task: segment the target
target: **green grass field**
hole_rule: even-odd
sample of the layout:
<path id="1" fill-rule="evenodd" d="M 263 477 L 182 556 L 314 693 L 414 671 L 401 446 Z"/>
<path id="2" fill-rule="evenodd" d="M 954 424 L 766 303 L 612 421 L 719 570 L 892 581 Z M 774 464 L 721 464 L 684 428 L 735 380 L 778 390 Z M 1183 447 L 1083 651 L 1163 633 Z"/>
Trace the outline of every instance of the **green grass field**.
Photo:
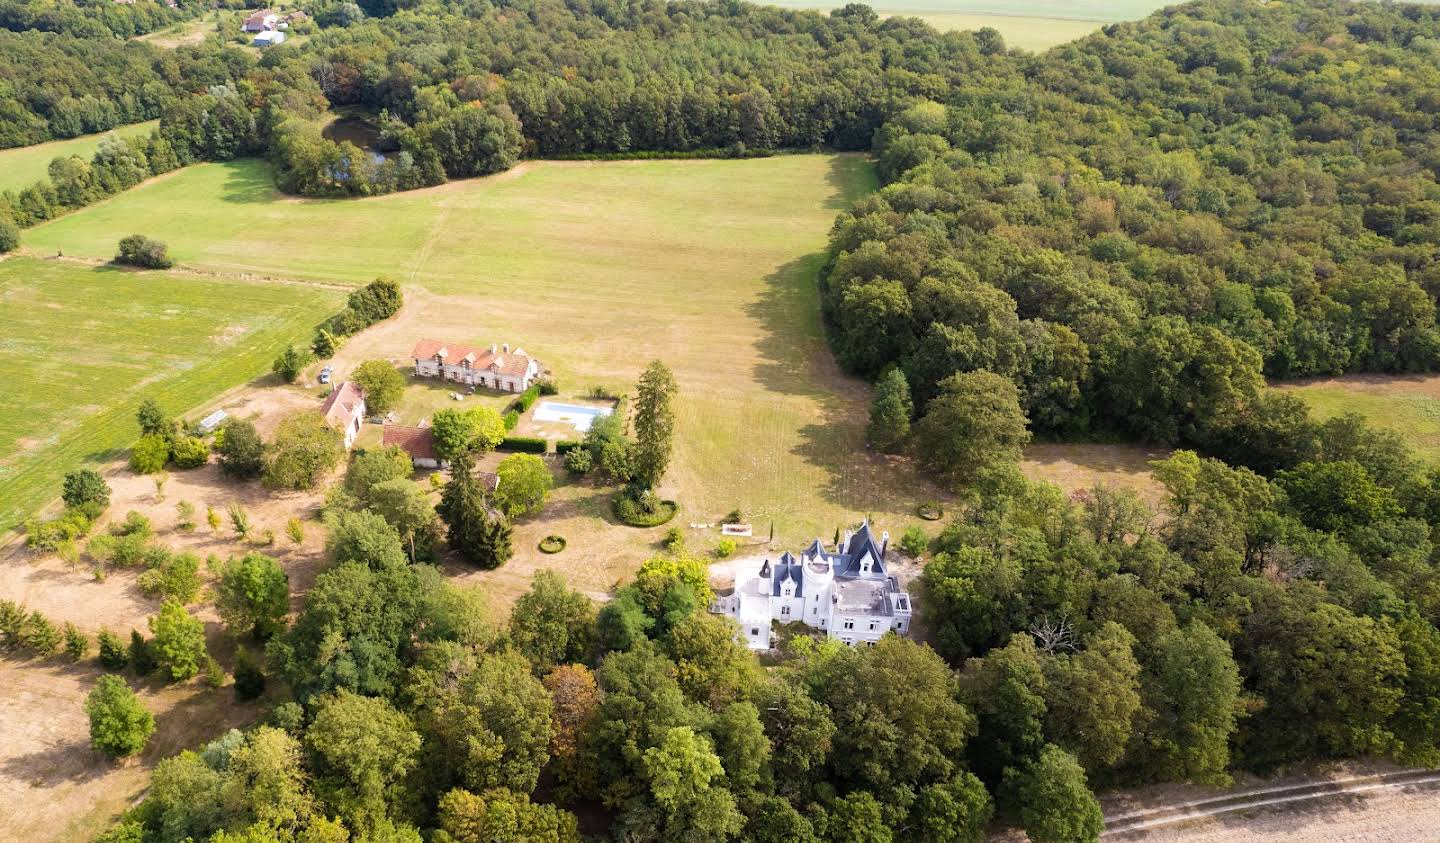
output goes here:
<path id="1" fill-rule="evenodd" d="M 92 157 L 106 132 L 64 140 L 8 149 L 0 150 L 0 191 L 11 190 L 18 191 L 47 176 L 49 164 L 54 158 L 71 155 L 77 155 L 87 160 Z M 122 137 L 147 135 L 159 125 L 156 120 L 119 127 L 113 131 Z"/>
<path id="2" fill-rule="evenodd" d="M 882 16 L 917 16 L 939 30 L 973 30 L 989 26 L 1000 32 L 1009 46 L 1037 52 L 1085 36 L 1104 24 L 1141 18 L 1168 4 L 1154 0 L 1119 0 L 1112 2 L 1097 0 L 1017 0 L 1013 2 L 997 2 L 993 0 L 878 0 L 869 4 Z M 774 5 L 793 8 L 829 9 L 843 5 L 827 0 L 774 0 Z"/>
<path id="3" fill-rule="evenodd" d="M 217 280 L 175 273 L 133 272 L 46 260 L 16 258 L 0 261 L 0 307 L 7 316 L 0 342 L 0 377 L 6 400 L 0 406 L 0 530 L 7 529 L 58 495 L 60 477 L 78 465 L 113 458 L 137 436 L 132 412 L 143 397 L 153 397 L 177 414 L 208 401 L 225 390 L 267 372 L 275 354 L 287 342 L 308 337 L 316 323 L 340 306 L 341 292 L 316 286 Z"/>
<path id="4" fill-rule="evenodd" d="M 1383 376 L 1358 375 L 1276 386 L 1302 396 L 1321 419 L 1348 413 L 1357 413 L 1379 428 L 1391 430 L 1401 435 L 1422 458 L 1440 462 L 1440 376 Z"/>
<path id="5" fill-rule="evenodd" d="M 739 506 L 755 519 L 776 519 L 778 535 L 830 535 L 837 521 L 870 512 L 906 514 L 931 490 L 907 469 L 866 454 L 861 443 L 869 388 L 836 372 L 821 332 L 814 279 L 834 215 L 877 183 L 869 162 L 856 155 L 797 155 L 742 161 L 530 162 L 502 176 L 360 201 L 297 200 L 275 194 L 263 163 L 201 164 L 25 233 L 25 246 L 43 254 L 108 258 L 118 237 L 134 229 L 169 242 L 173 256 L 187 266 L 211 271 L 359 283 L 385 273 L 415 287 L 416 319 L 369 345 L 364 354 L 403 359 L 420 334 L 480 343 L 506 341 L 521 344 L 553 369 L 566 390 L 596 385 L 626 390 L 649 359 L 662 358 L 674 368 L 682 389 L 677 454 L 668 484 L 682 500 L 687 520 L 711 520 Z"/>

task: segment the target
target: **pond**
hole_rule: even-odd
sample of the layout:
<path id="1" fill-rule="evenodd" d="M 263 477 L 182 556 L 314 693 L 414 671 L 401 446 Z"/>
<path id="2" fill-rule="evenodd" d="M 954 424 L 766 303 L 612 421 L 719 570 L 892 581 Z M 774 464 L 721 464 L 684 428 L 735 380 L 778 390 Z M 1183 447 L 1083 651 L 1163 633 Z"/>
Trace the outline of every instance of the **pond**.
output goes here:
<path id="1" fill-rule="evenodd" d="M 349 142 L 363 149 L 378 151 L 381 138 L 381 130 L 376 122 L 364 116 L 340 116 L 325 126 L 322 131 L 323 137 L 334 142 Z"/>

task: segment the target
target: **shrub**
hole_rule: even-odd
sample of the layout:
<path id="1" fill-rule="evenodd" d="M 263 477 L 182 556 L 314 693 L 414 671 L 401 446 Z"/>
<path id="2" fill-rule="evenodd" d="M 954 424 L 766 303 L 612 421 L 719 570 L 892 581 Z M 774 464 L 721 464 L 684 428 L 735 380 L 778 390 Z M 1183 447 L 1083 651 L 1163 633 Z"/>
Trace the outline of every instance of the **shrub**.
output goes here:
<path id="1" fill-rule="evenodd" d="M 26 616 L 23 607 L 13 601 L 7 600 L 0 600 L 0 646 L 8 649 L 17 646 L 19 642 L 20 632 Z"/>
<path id="2" fill-rule="evenodd" d="M 722 518 L 720 522 L 722 524 L 728 524 L 732 525 L 741 523 L 743 519 L 743 515 L 741 511 L 737 509 L 732 511 Z"/>
<path id="3" fill-rule="evenodd" d="M 203 680 L 207 686 L 213 689 L 217 689 L 223 686 L 225 679 L 225 673 L 223 669 L 213 657 L 207 657 L 204 663 L 203 672 Z"/>
<path id="4" fill-rule="evenodd" d="M 0 219 L 0 254 L 16 250 L 20 244 L 20 230 L 16 223 L 7 215 L 2 215 Z"/>
<path id="5" fill-rule="evenodd" d="M 191 469 L 201 467 L 208 462 L 210 450 L 206 441 L 197 437 L 185 436 L 176 440 L 171 447 L 170 455 L 176 466 L 182 469 Z"/>
<path id="6" fill-rule="evenodd" d="M 144 560 L 149 549 L 149 538 L 141 534 L 132 534 L 114 537 L 108 561 L 113 566 L 125 568 L 132 568 L 141 565 Z"/>
<path id="7" fill-rule="evenodd" d="M 683 530 L 678 527 L 671 527 L 666 532 L 663 541 L 663 545 L 667 552 L 674 554 L 680 554 L 685 550 L 686 542 L 685 536 Z"/>
<path id="8" fill-rule="evenodd" d="M 242 701 L 247 701 L 260 697 L 264 692 L 268 681 L 257 659 L 251 655 L 249 651 L 242 647 L 237 650 L 234 674 L 234 690 L 237 698 Z"/>
<path id="9" fill-rule="evenodd" d="M 675 501 L 661 500 L 650 490 L 639 490 L 632 486 L 628 486 L 613 497 L 612 508 L 617 519 L 628 525 L 638 527 L 652 527 L 661 525 L 671 520 L 679 509 Z"/>
<path id="10" fill-rule="evenodd" d="M 908 555 L 918 557 L 928 548 L 929 539 L 924 530 L 917 525 L 912 525 L 905 530 L 899 543 L 900 549 Z"/>
<path id="11" fill-rule="evenodd" d="M 196 510 L 193 504 L 188 501 L 182 500 L 176 503 L 177 519 L 176 527 L 179 531 L 188 533 L 194 531 L 197 525 L 195 520 Z"/>
<path id="12" fill-rule="evenodd" d="M 532 437 L 507 436 L 498 445 L 497 450 L 539 454 L 545 453 L 548 448 L 548 441 L 542 438 Z"/>
<path id="13" fill-rule="evenodd" d="M 564 465 L 567 471 L 576 475 L 584 475 L 593 469 L 593 460 L 589 451 L 581 447 L 577 447 L 564 452 Z"/>
<path id="14" fill-rule="evenodd" d="M 303 524 L 299 518 L 293 517 L 287 521 L 286 528 L 287 535 L 294 544 L 300 544 L 305 539 L 305 532 Z"/>
<path id="15" fill-rule="evenodd" d="M 97 750 L 112 758 L 126 757 L 137 753 L 144 748 L 155 728 L 154 717 L 142 704 L 122 678 L 111 675 L 101 676 L 84 704 L 89 717 L 91 744 Z"/>
<path id="16" fill-rule="evenodd" d="M 279 376 L 285 383 L 295 383 L 301 372 L 310 360 L 310 355 L 302 349 L 298 349 L 290 344 L 272 363 L 272 372 Z"/>
<path id="17" fill-rule="evenodd" d="M 539 384 L 533 384 L 519 395 L 512 403 L 510 409 L 522 414 L 526 411 L 533 405 L 540 395 Z"/>
<path id="18" fill-rule="evenodd" d="M 248 536 L 252 528 L 252 525 L 248 515 L 242 506 L 237 503 L 233 503 L 228 507 L 228 512 L 234 533 L 242 539 Z"/>
<path id="19" fill-rule="evenodd" d="M 928 521 L 937 521 L 944 517 L 944 509 L 938 502 L 932 501 L 927 501 L 917 505 L 916 514 L 921 518 Z"/>
<path id="20" fill-rule="evenodd" d="M 207 507 L 207 513 L 206 517 L 207 523 L 212 532 L 217 532 L 222 522 L 221 515 L 212 507 Z"/>
<path id="21" fill-rule="evenodd" d="M 153 525 L 148 517 L 137 511 L 129 510 L 124 519 L 111 525 L 109 530 L 112 535 L 121 536 L 137 536 L 148 539 L 154 535 Z"/>
<path id="22" fill-rule="evenodd" d="M 21 625 L 19 633 L 19 643 L 22 648 L 41 658 L 47 658 L 56 654 L 60 649 L 63 639 L 61 631 L 47 617 L 36 611 L 29 614 Z"/>
<path id="23" fill-rule="evenodd" d="M 735 540 L 730 538 L 722 538 L 717 544 L 713 554 L 718 558 L 724 559 L 729 557 L 734 554 L 738 546 Z"/>
<path id="24" fill-rule="evenodd" d="M 518 424 L 520 417 L 520 413 L 512 408 L 504 413 L 502 418 L 507 432 L 513 430 Z"/>
<path id="25" fill-rule="evenodd" d="M 69 508 L 57 518 L 49 520 L 32 519 L 25 521 L 26 546 L 32 549 L 43 551 L 56 551 L 66 541 L 72 542 L 88 533 L 92 525 L 91 519 L 81 508 Z"/>
<path id="26" fill-rule="evenodd" d="M 68 507 L 79 507 L 89 504 L 98 505 L 98 511 L 102 511 L 109 505 L 111 489 L 99 473 L 91 469 L 82 469 L 70 473 L 65 476 L 62 486 L 62 499 Z"/>
<path id="27" fill-rule="evenodd" d="M 142 593 L 152 597 L 171 598 L 186 604 L 194 601 L 200 590 L 199 559 L 192 553 L 172 554 L 159 548 L 161 556 L 155 565 L 138 577 L 137 583 Z"/>
<path id="28" fill-rule="evenodd" d="M 556 442 L 556 453 L 563 456 L 575 449 L 584 447 L 583 441 L 577 440 L 561 440 Z"/>
<path id="29" fill-rule="evenodd" d="M 150 474 L 158 472 L 164 469 L 169 460 L 170 454 L 170 443 L 166 438 L 157 434 L 148 434 L 141 437 L 132 448 L 130 458 L 130 466 L 133 471 L 140 474 Z"/>
<path id="30" fill-rule="evenodd" d="M 567 545 L 566 541 L 563 537 L 556 535 L 548 535 L 538 545 L 540 551 L 547 554 L 553 554 L 564 550 Z"/>
<path id="31" fill-rule="evenodd" d="M 128 648 L 128 660 L 137 675 L 144 676 L 154 672 L 157 666 L 156 659 L 152 644 L 143 637 L 138 631 L 132 630 L 131 636 Z"/>
<path id="32" fill-rule="evenodd" d="M 67 657 L 72 661 L 77 662 L 84 658 L 89 648 L 89 638 L 70 622 L 66 622 L 63 629 L 64 649 Z"/>
<path id="33" fill-rule="evenodd" d="M 553 396 L 558 394 L 558 387 L 553 378 L 545 377 L 536 380 L 533 386 L 541 396 Z"/>
<path id="34" fill-rule="evenodd" d="M 128 265 L 156 269 L 167 269 L 174 265 L 168 254 L 168 247 L 162 242 L 135 233 L 120 240 L 115 262 Z"/>
<path id="35" fill-rule="evenodd" d="M 597 400 L 613 400 L 619 397 L 605 387 L 599 386 L 593 386 L 587 394 L 589 398 Z"/>
<path id="36" fill-rule="evenodd" d="M 113 671 L 123 670 L 129 662 L 129 656 L 124 642 L 108 630 L 102 630 L 98 636 L 98 660 L 105 669 Z"/>

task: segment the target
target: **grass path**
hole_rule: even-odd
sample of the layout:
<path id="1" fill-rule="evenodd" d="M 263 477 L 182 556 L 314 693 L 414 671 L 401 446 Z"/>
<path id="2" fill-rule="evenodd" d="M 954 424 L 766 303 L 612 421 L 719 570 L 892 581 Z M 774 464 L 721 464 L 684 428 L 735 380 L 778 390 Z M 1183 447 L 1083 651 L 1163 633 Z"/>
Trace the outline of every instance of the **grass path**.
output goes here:
<path id="1" fill-rule="evenodd" d="M 0 150 L 0 191 L 10 190 L 19 191 L 48 176 L 48 165 L 54 158 L 76 154 L 88 161 L 98 148 L 100 141 L 107 133 L 98 133 L 70 139 Z M 122 137 L 145 136 L 158 126 L 158 119 L 119 127 L 112 131 Z"/>

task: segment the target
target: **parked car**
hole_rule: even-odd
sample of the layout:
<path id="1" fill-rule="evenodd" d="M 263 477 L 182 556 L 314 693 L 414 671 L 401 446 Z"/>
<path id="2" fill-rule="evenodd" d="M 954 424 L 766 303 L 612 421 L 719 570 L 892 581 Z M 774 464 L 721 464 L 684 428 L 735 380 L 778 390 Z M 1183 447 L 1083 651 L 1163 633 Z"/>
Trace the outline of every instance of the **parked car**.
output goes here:
<path id="1" fill-rule="evenodd" d="M 320 384 L 328 384 L 331 380 L 332 366 L 326 366 L 320 371 L 318 379 Z"/>

